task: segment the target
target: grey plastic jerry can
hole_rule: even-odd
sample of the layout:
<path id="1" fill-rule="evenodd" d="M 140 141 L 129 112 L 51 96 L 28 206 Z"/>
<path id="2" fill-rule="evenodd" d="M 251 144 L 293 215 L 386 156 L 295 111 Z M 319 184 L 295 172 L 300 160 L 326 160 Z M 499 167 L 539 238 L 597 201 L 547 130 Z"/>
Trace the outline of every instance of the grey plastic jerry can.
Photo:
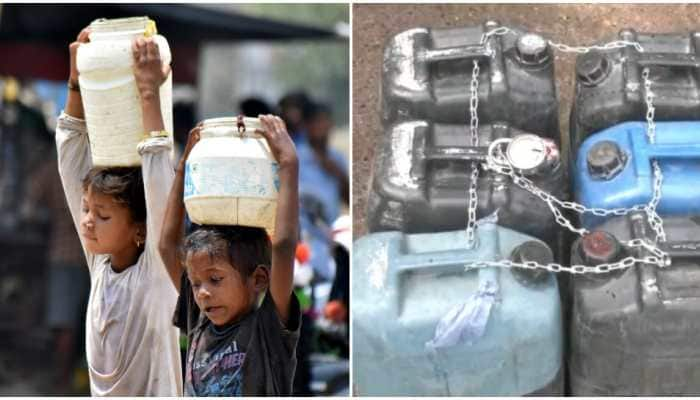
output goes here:
<path id="1" fill-rule="evenodd" d="M 352 345 L 354 393 L 358 395 L 511 395 L 563 393 L 562 324 L 559 293 L 555 275 L 546 272 L 492 267 L 466 270 L 464 264 L 474 261 L 496 261 L 506 259 L 547 263 L 552 261 L 552 252 L 545 243 L 526 235 L 488 223 L 478 226 L 476 247 L 468 251 L 465 231 L 409 235 L 398 232 L 374 233 L 358 239 L 353 247 L 353 306 Z"/>

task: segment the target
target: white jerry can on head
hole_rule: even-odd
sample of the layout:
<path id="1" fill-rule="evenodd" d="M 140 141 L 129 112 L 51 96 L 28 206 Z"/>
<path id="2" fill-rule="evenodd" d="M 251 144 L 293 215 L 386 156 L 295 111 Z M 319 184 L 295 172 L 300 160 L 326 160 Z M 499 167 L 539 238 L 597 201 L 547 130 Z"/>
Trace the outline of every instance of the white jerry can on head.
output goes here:
<path id="1" fill-rule="evenodd" d="M 269 233 L 273 232 L 275 219 L 279 186 L 278 164 L 275 160 L 265 139 L 254 131 L 263 128 L 258 118 L 236 118 L 228 117 L 204 120 L 200 136 L 200 140 L 191 151 L 186 164 L 184 195 L 184 202 L 190 219 L 196 224 L 215 225 L 240 225 L 266 228 Z"/>
<path id="2" fill-rule="evenodd" d="M 91 30 L 89 43 L 80 44 L 77 54 L 77 66 L 79 73 L 79 81 L 89 138 L 93 165 L 110 167 L 123 166 L 137 166 L 142 163 L 136 147 L 147 133 L 143 127 L 140 97 L 134 78 L 133 69 L 132 40 L 140 36 L 153 37 L 158 45 L 161 58 L 166 65 L 171 63 L 171 53 L 167 40 L 162 36 L 156 34 L 155 22 L 147 17 L 134 17 L 115 19 L 97 19 L 88 26 Z M 172 72 L 160 88 L 161 110 L 165 127 L 172 141 L 173 126 L 172 107 Z"/>

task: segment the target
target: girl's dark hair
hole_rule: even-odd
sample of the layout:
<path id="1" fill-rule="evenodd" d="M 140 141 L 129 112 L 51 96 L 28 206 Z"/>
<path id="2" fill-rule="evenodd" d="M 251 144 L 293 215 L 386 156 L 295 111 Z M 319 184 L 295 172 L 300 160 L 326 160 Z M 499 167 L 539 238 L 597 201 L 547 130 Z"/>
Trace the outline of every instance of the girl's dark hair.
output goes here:
<path id="1" fill-rule="evenodd" d="M 198 227 L 186 237 L 181 250 L 181 256 L 184 261 L 189 254 L 203 251 L 207 253 L 212 260 L 224 258 L 245 278 L 250 277 L 259 265 L 271 266 L 271 241 L 266 231 L 262 228 L 239 226 L 219 226 L 209 225 Z"/>
<path id="2" fill-rule="evenodd" d="M 102 194 L 112 196 L 117 202 L 126 206 L 129 210 L 133 221 L 137 223 L 146 223 L 146 206 L 144 188 L 141 167 L 122 167 L 112 168 L 94 167 L 88 173 L 82 182 L 83 191 L 87 192 L 89 187 L 94 191 Z"/>

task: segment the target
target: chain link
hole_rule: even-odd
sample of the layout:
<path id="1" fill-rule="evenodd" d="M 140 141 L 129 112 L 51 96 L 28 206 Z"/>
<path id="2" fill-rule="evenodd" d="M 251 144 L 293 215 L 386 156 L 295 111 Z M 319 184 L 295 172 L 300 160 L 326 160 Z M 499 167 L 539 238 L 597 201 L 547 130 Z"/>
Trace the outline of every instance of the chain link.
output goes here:
<path id="1" fill-rule="evenodd" d="M 557 43 L 548 39 L 548 43 L 554 48 L 560 51 L 565 52 L 583 54 L 587 53 L 593 50 L 602 51 L 606 51 L 632 46 L 639 52 L 643 52 L 644 50 L 640 43 L 631 41 L 619 40 L 606 43 L 602 45 L 580 46 L 571 46 L 561 43 Z"/>
<path id="2" fill-rule="evenodd" d="M 602 45 L 580 46 L 572 46 L 562 43 L 558 43 L 551 40 L 548 40 L 549 45 L 558 50 L 564 52 L 583 54 L 593 50 L 606 51 L 632 46 L 639 52 L 644 52 L 643 46 L 638 42 L 623 40 L 617 40 L 606 43 Z M 516 32 L 505 26 L 501 26 L 482 34 L 480 42 L 483 45 L 490 36 L 499 36 L 509 34 L 516 34 Z"/>
<path id="3" fill-rule="evenodd" d="M 514 34 L 516 33 L 509 28 L 505 26 L 501 26 L 501 27 L 496 28 L 482 34 L 480 41 L 480 44 L 483 45 L 489 37 L 494 36 L 500 36 L 508 34 Z"/>
<path id="4" fill-rule="evenodd" d="M 655 232 L 655 242 L 666 242 L 666 237 L 663 225 L 663 221 L 656 211 L 661 198 L 661 189 L 663 181 L 663 176 L 657 160 L 652 160 L 652 166 L 654 171 L 653 192 L 652 198 L 645 210 L 647 214 L 647 218 L 649 225 Z M 645 67 L 642 72 L 642 77 L 644 82 L 645 98 L 647 109 L 646 117 L 647 127 L 646 134 L 650 144 L 655 143 L 656 133 L 656 125 L 654 120 L 655 114 L 655 109 L 653 102 L 655 96 L 651 89 L 651 81 L 649 77 L 650 72 L 648 67 Z"/>
<path id="5" fill-rule="evenodd" d="M 642 77 L 644 81 L 645 97 L 646 104 L 647 108 L 646 118 L 647 124 L 647 136 L 651 144 L 655 143 L 655 139 L 656 127 L 654 120 L 655 112 L 655 108 L 653 102 L 654 95 L 651 89 L 651 82 L 649 78 L 649 68 L 645 67 L 642 73 Z"/>
<path id="6" fill-rule="evenodd" d="M 476 218 L 476 210 L 478 205 L 477 186 L 479 175 L 479 166 L 477 162 L 472 162 L 471 165 L 472 170 L 468 190 L 468 199 L 467 222 L 466 234 L 467 238 L 467 248 L 472 249 L 475 244 Z M 479 123 L 477 109 L 478 111 L 478 78 L 480 70 L 477 60 L 474 60 L 471 80 L 470 85 L 470 125 L 471 145 L 477 147 L 479 142 L 478 133 L 478 127 Z"/>
<path id="7" fill-rule="evenodd" d="M 626 269 L 633 266 L 637 263 L 649 264 L 662 268 L 669 266 L 671 262 L 669 256 L 664 252 L 657 248 L 650 245 L 641 239 L 634 239 L 623 244 L 629 249 L 643 247 L 654 255 L 638 258 L 629 255 L 616 263 L 604 263 L 593 266 L 581 265 L 577 264 L 575 265 L 567 266 L 556 263 L 543 264 L 533 261 L 529 261 L 521 263 L 515 262 L 509 260 L 489 261 L 477 261 L 464 264 L 466 269 L 471 269 L 489 267 L 516 268 L 533 269 L 543 269 L 554 273 L 565 272 L 573 274 L 580 274 L 593 273 L 597 274 L 606 273 L 617 270 Z"/>

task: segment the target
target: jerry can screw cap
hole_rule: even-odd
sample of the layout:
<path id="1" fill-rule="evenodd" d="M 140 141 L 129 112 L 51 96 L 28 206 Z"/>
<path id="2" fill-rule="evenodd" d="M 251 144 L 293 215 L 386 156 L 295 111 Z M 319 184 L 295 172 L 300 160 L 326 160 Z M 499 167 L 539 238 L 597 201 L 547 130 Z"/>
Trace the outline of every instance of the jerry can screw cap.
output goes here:
<path id="1" fill-rule="evenodd" d="M 596 265 L 602 263 L 606 263 L 614 261 L 618 256 L 620 254 L 621 248 L 619 241 L 612 235 L 603 231 L 594 231 L 583 236 L 580 243 L 581 255 L 584 262 L 590 265 Z"/>
<path id="2" fill-rule="evenodd" d="M 625 164 L 626 158 L 624 152 L 622 152 L 618 144 L 612 141 L 605 140 L 595 143 L 589 150 L 586 157 L 588 170 L 591 176 L 595 179 L 602 179 L 607 180 L 612 178 L 622 170 Z"/>
<path id="3" fill-rule="evenodd" d="M 537 171 L 545 163 L 547 155 L 546 143 L 538 136 L 531 134 L 517 135 L 509 144 L 506 150 L 506 156 L 510 164 L 515 168 L 519 170 L 526 175 Z"/>
<path id="4" fill-rule="evenodd" d="M 609 73 L 610 68 L 610 64 L 606 56 L 597 51 L 591 51 L 578 57 L 576 63 L 576 71 L 578 79 L 581 83 L 587 86 L 592 86 L 596 85 L 606 78 Z"/>
<path id="5" fill-rule="evenodd" d="M 542 264 L 548 264 L 553 262 L 554 258 L 552 251 L 545 245 L 540 242 L 531 240 L 521 244 L 513 250 L 510 256 L 511 261 L 519 263 L 524 263 L 529 261 L 533 261 Z M 535 269 L 513 268 L 512 271 L 514 277 L 522 284 L 535 284 L 543 281 L 548 277 L 548 272 L 543 269 Z"/>
<path id="6" fill-rule="evenodd" d="M 549 57 L 548 51 L 548 45 L 545 39 L 541 36 L 536 34 L 528 33 L 519 37 L 516 44 L 517 53 L 521 62 L 526 65 L 536 65 L 547 61 Z"/>

